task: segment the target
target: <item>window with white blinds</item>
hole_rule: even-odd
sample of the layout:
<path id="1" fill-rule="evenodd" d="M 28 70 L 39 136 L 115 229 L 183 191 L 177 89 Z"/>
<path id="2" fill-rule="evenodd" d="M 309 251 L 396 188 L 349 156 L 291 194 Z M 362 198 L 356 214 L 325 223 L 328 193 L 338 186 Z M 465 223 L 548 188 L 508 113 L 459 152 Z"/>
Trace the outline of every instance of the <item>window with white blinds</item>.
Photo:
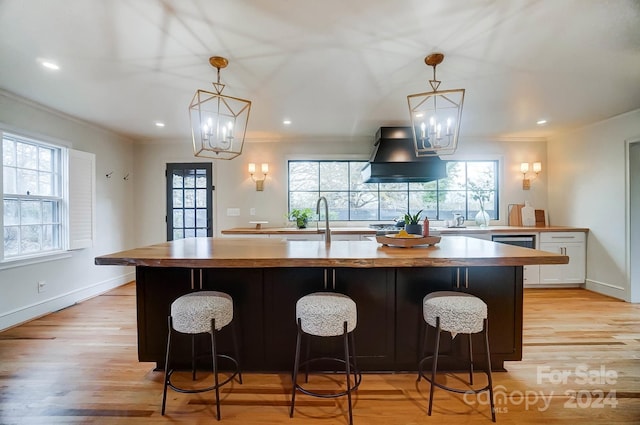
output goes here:
<path id="1" fill-rule="evenodd" d="M 3 243 L 0 249 L 0 261 L 5 262 L 49 255 L 70 249 L 88 248 L 92 246 L 95 233 L 95 155 L 88 153 L 70 150 L 65 147 L 6 132 L 0 131 L 2 138 L 2 162 L 0 175 L 3 199 L 0 217 L 3 236 Z"/>

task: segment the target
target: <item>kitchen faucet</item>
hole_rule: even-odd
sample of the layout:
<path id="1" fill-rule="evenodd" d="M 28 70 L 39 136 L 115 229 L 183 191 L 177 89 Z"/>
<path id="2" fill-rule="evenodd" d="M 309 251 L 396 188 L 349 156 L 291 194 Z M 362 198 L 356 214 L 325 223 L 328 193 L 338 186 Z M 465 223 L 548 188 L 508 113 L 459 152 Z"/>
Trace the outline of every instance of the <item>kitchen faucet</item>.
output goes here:
<path id="1" fill-rule="evenodd" d="M 325 213 L 325 243 L 330 245 L 331 241 L 331 237 L 329 225 L 328 207 L 328 203 L 326 198 L 323 196 L 318 199 L 316 207 L 316 214 L 318 214 L 318 218 L 320 218 L 320 205 L 321 201 L 324 201 L 325 209 L 324 207 Z M 316 221 L 317 225 L 318 227 L 318 221 L 317 223 Z"/>

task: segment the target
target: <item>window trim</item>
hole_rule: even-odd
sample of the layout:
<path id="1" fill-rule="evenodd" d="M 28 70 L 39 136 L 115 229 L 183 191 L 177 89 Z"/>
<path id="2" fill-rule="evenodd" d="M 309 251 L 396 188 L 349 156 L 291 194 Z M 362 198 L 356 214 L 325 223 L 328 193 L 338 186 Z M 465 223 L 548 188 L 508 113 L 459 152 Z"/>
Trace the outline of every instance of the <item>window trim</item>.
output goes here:
<path id="1" fill-rule="evenodd" d="M 94 153 L 74 150 L 70 142 L 20 128 L 0 122 L 0 139 L 5 133 L 43 145 L 47 145 L 61 150 L 60 167 L 60 212 L 61 217 L 60 238 L 60 249 L 45 251 L 7 258 L 4 257 L 4 243 L 0 248 L 0 270 L 57 260 L 71 257 L 73 249 L 81 249 L 78 247 L 70 248 L 70 228 L 73 224 L 70 220 L 70 207 L 69 203 L 70 195 L 69 183 L 72 152 L 80 153 L 91 157 L 93 164 L 90 177 L 92 182 L 91 189 L 92 202 L 91 209 L 92 231 L 91 240 L 93 245 L 96 233 L 96 209 L 95 205 L 96 191 L 96 182 L 95 169 L 96 157 Z M 0 228 L 4 230 L 4 219 L 3 208 L 0 204 Z M 3 179 L 2 164 L 0 164 L 0 187 L 3 187 Z"/>
<path id="2" fill-rule="evenodd" d="M 11 258 L 0 262 L 0 270 L 2 270 L 42 263 L 68 258 L 72 256 L 70 251 L 61 250 L 57 251 L 50 251 L 45 254 L 40 254 L 27 257 L 27 256 Z"/>
<path id="3" fill-rule="evenodd" d="M 504 159 L 502 155 L 469 155 L 462 157 L 455 155 L 449 157 L 441 158 L 445 161 L 458 162 L 496 162 L 495 170 L 497 174 L 496 185 L 495 206 L 496 216 L 490 220 L 498 222 L 503 219 L 505 208 L 503 204 L 504 182 Z M 292 161 L 296 162 L 300 161 L 317 162 L 329 161 L 344 162 L 356 162 L 367 161 L 370 159 L 361 155 L 342 155 L 327 154 L 323 155 L 315 155 L 311 157 L 308 155 L 292 155 L 285 157 L 284 168 L 286 170 L 287 188 L 287 212 L 290 213 L 291 201 L 291 191 L 289 187 L 289 165 Z M 352 222 L 390 221 L 387 219 L 354 220 L 350 219 L 341 219 L 337 221 Z M 465 201 L 466 211 L 469 211 L 469 200 Z M 439 217 L 436 221 L 443 221 L 447 219 L 443 217 Z M 467 217 L 468 220 L 474 221 L 474 217 Z M 410 194 L 411 190 L 407 188 L 407 193 Z M 379 194 L 380 190 L 378 185 L 377 193 Z"/>

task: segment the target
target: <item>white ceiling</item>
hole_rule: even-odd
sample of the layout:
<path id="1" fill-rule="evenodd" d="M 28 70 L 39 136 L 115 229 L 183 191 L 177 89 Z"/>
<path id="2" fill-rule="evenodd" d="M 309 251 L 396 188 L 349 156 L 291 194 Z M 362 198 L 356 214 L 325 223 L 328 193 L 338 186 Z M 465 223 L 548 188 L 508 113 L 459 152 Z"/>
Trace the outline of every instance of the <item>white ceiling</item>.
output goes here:
<path id="1" fill-rule="evenodd" d="M 0 88 L 136 139 L 190 138 L 188 106 L 197 88 L 210 90 L 217 73 L 207 62 L 211 55 L 227 56 L 231 64 L 221 72 L 221 82 L 227 84 L 224 94 L 252 100 L 248 137 L 256 141 L 286 138 L 351 138 L 371 136 L 380 125 L 408 125 L 407 94 L 430 91 L 431 68 L 422 62 L 427 54 L 440 51 L 447 56 L 436 72 L 442 89 L 466 88 L 461 137 L 541 137 L 640 108 L 640 0 L 131 0 L 0 0 Z M 37 62 L 43 57 L 58 62 L 61 68 L 57 73 L 43 68 Z M 535 124 L 541 117 L 550 121 L 543 128 Z M 154 126 L 156 119 L 167 123 L 163 130 Z M 293 121 L 288 128 L 281 123 L 285 117 Z"/>

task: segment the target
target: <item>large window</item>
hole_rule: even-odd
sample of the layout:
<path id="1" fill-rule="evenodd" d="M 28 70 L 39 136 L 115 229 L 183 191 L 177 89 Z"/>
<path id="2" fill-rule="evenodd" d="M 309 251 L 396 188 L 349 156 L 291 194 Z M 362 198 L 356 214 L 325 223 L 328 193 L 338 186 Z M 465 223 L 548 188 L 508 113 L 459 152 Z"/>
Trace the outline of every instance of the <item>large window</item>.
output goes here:
<path id="1" fill-rule="evenodd" d="M 2 183 L 3 193 L 2 224 L 4 240 L 0 260 L 26 257 L 61 250 L 63 246 L 62 228 L 63 224 L 62 161 L 62 148 L 7 133 L 2 133 Z"/>
<path id="2" fill-rule="evenodd" d="M 320 196 L 325 196 L 328 200 L 331 219 L 348 221 L 367 220 L 391 220 L 401 217 L 408 211 L 415 213 L 420 210 L 431 220 L 444 220 L 451 219 L 453 213 L 459 213 L 466 217 L 473 218 L 480 211 L 481 205 L 493 220 L 498 219 L 498 161 L 447 161 L 447 178 L 427 183 L 363 183 L 360 171 L 367 162 L 361 161 L 318 161 L 290 160 L 288 166 L 289 190 L 289 213 L 292 209 L 315 208 L 317 200 Z"/>

